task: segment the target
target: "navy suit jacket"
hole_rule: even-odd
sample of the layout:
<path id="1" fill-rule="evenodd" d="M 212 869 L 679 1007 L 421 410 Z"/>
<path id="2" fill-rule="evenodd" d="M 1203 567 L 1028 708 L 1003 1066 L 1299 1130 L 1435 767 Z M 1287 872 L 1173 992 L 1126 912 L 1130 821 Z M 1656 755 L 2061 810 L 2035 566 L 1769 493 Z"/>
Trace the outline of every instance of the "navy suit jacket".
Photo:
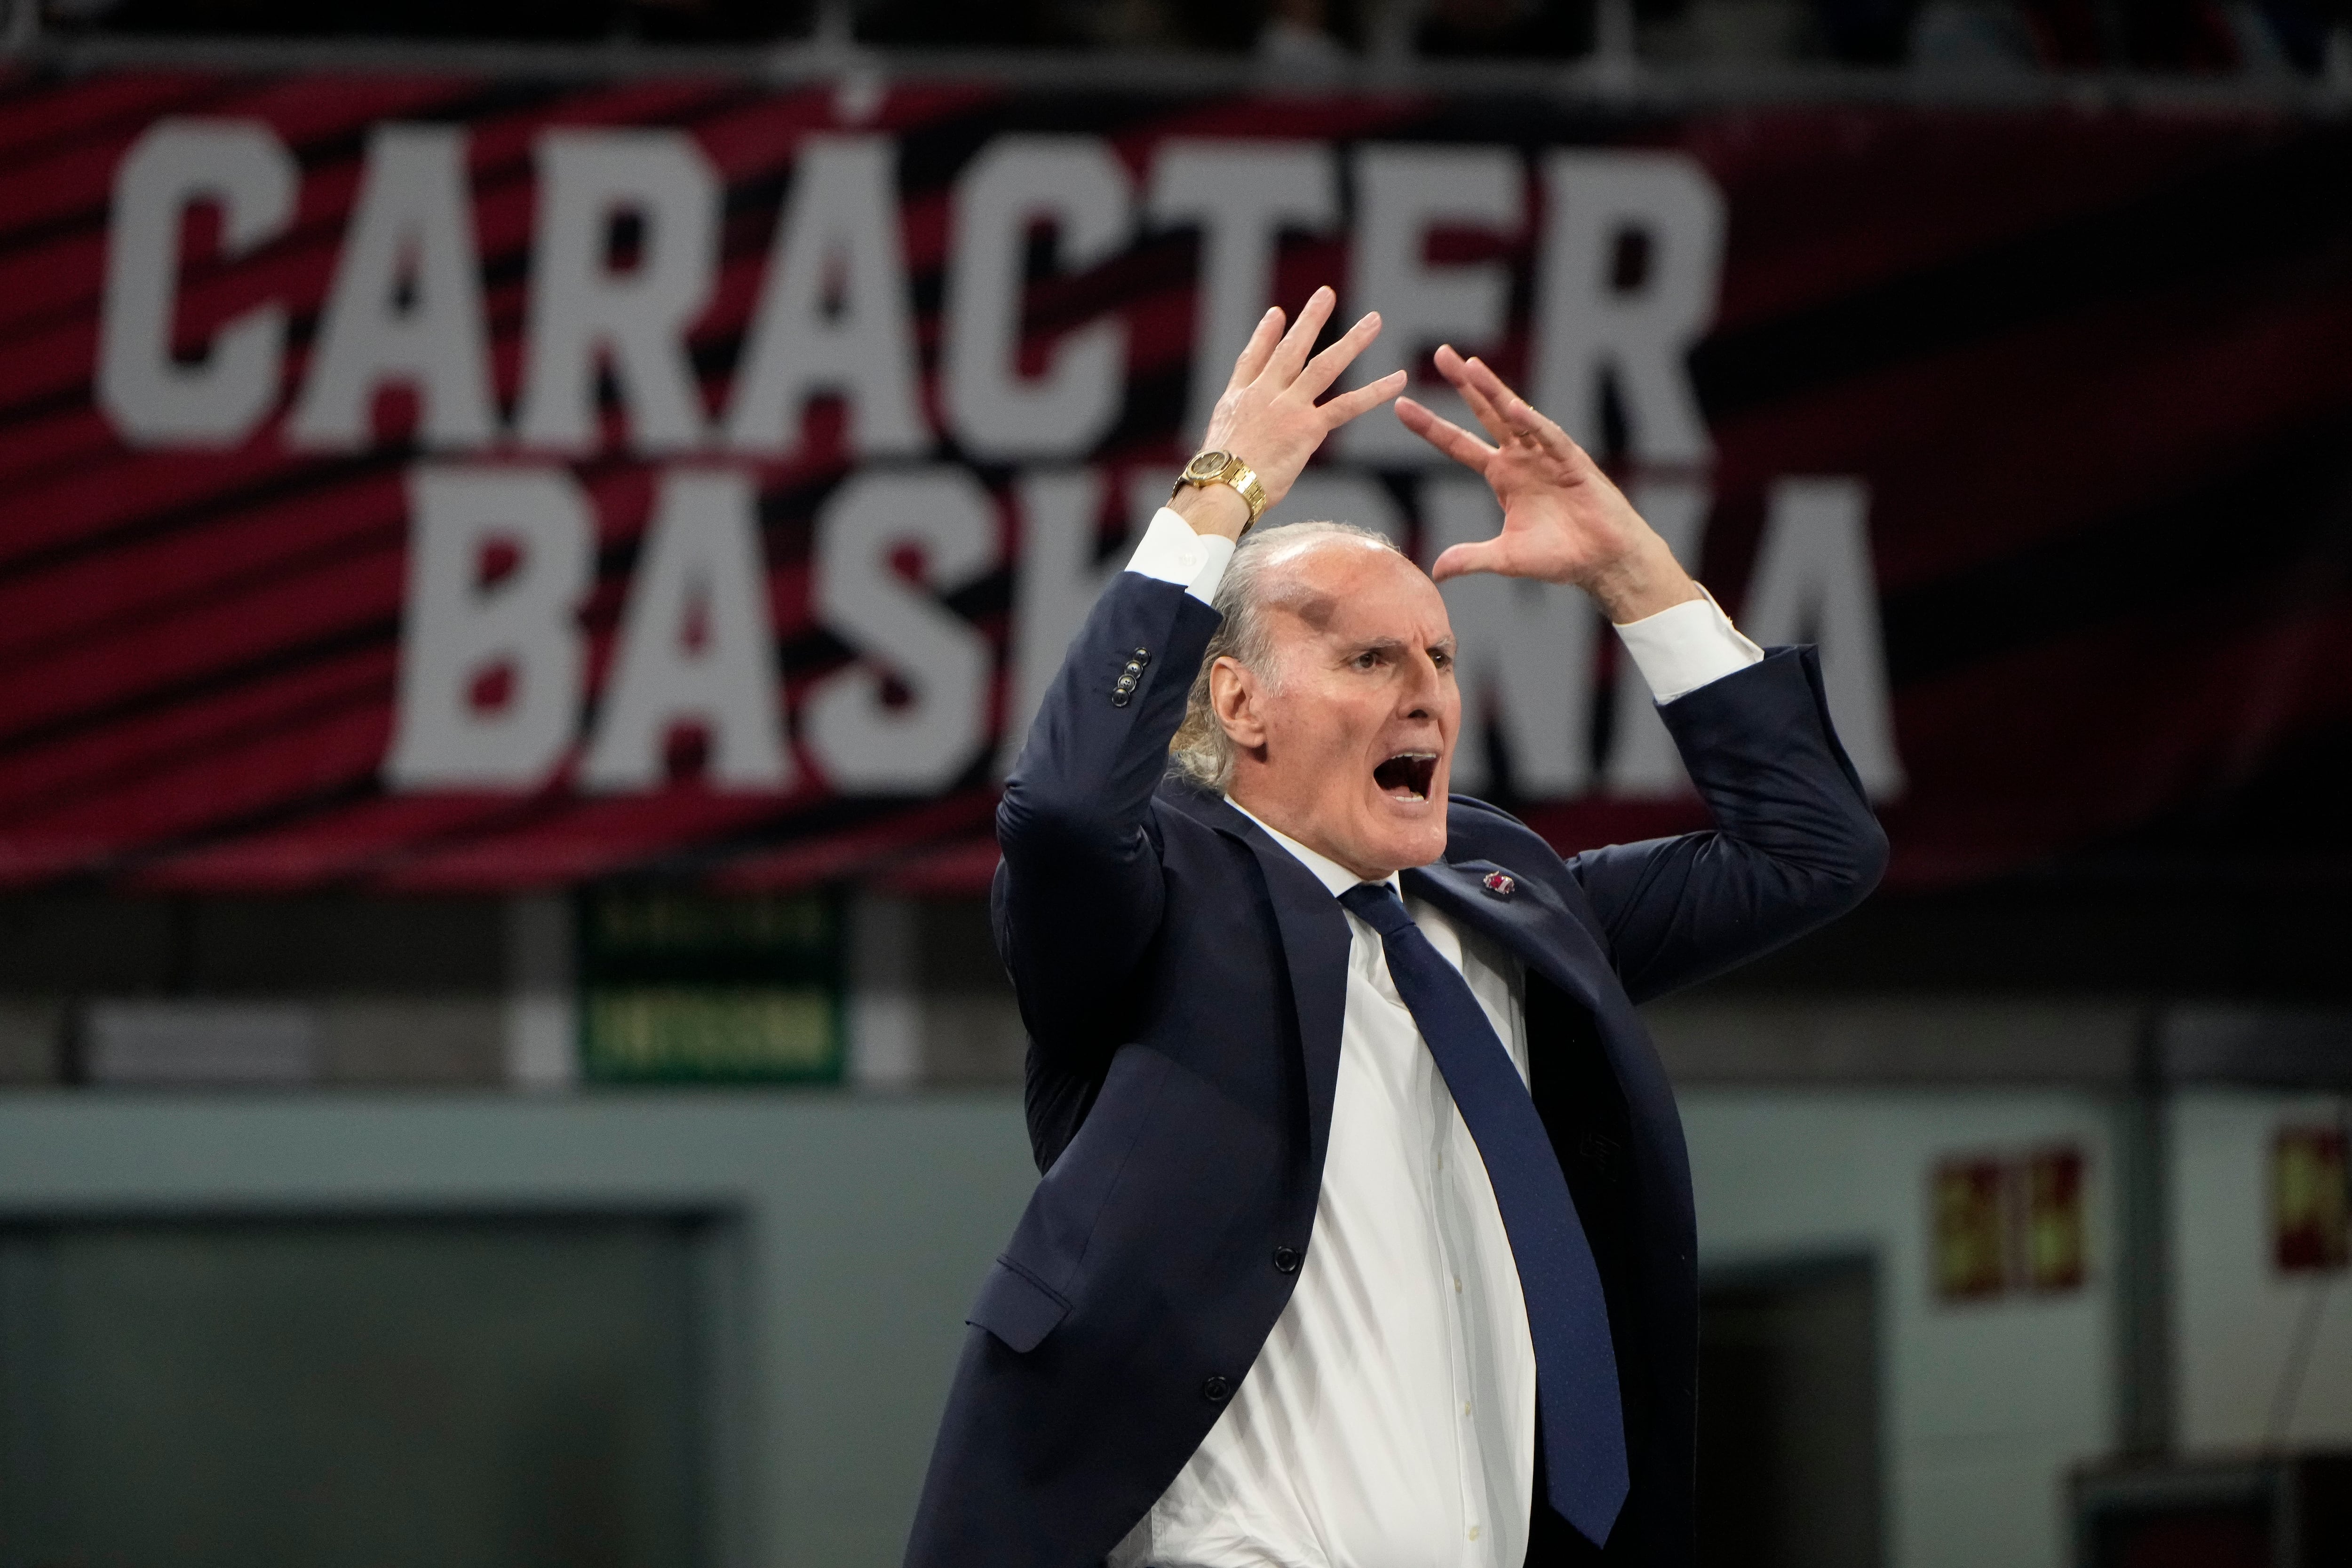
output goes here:
<path id="1" fill-rule="evenodd" d="M 993 927 L 1030 1034 L 1025 1110 L 1042 1181 L 976 1301 L 908 1550 L 911 1568 L 1070 1568 L 1099 1563 L 1176 1477 L 1252 1367 L 1310 1252 L 1339 1054 L 1349 929 L 1340 907 L 1307 869 L 1223 800 L 1168 778 L 1168 749 L 1218 613 L 1174 585 L 1121 572 L 1094 609 L 1038 715 L 999 810 Z M 1509 814 L 1456 796 L 1444 862 L 1405 873 L 1405 886 L 1522 959 L 1531 1084 L 1601 1269 L 1620 1366 L 1633 1487 L 1605 1560 L 1681 1565 L 1692 1559 L 1696 1295 L 1694 1212 L 1686 1157 L 1674 1098 L 1633 1004 L 1727 969 L 1851 908 L 1877 881 L 1886 843 L 1830 724 L 1811 650 L 1781 650 L 1662 709 L 1717 830 L 1588 852 L 1566 861 Z M 1540 1554 L 1593 1555 L 1538 1500 Z M 1139 687 L 1123 702 L 1116 685 L 1129 659 L 1145 661 Z M 1517 882 L 1511 897 L 1491 896 L 1480 879 L 1500 868 Z"/>

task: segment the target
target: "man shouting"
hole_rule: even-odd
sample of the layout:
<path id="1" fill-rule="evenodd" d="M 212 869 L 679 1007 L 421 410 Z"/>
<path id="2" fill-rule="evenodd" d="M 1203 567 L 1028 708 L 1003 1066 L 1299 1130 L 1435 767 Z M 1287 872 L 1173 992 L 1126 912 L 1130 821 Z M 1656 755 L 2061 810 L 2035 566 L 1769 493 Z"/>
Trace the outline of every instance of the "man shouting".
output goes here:
<path id="1" fill-rule="evenodd" d="M 1504 510 L 1500 535 L 1441 555 L 1435 580 L 1479 570 L 1578 586 L 1600 602 L 1644 675 L 1716 828 L 1563 858 L 1510 815 L 1448 789 L 1460 719 L 1454 632 L 1434 582 L 1378 535 L 1330 522 L 1248 532 L 1331 430 L 1397 396 L 1402 373 L 1318 402 L 1380 329 L 1372 315 L 1310 359 L 1334 297 L 1318 290 L 1286 333 L 1278 309 L 1261 320 L 1174 495 L 1075 641 L 1003 791 L 993 927 L 1031 1037 L 1025 1105 L 1042 1183 L 978 1298 L 908 1549 L 915 1568 L 1516 1568 L 1522 1561 L 1687 1564 L 1694 1551 L 1695 1223 L 1676 1107 L 1633 1006 L 1762 953 L 1853 906 L 1880 875 L 1885 842 L 1832 728 L 1811 650 L 1762 651 L 1738 633 L 1586 454 L 1477 361 L 1437 355 L 1488 440 L 1399 399 L 1403 423 L 1487 479 Z"/>

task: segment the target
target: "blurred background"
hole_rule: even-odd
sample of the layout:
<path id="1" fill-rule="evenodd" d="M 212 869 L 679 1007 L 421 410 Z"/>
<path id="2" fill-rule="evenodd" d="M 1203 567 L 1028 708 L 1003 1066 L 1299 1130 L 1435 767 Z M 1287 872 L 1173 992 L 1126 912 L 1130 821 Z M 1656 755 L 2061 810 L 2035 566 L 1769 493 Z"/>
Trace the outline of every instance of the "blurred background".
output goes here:
<path id="1" fill-rule="evenodd" d="M 1599 454 L 1748 632 L 1822 645 L 1832 706 L 1895 845 L 1885 887 L 1838 926 L 1648 1012 L 1684 1108 L 1701 1215 L 1703 1558 L 1713 1568 L 2246 1568 L 2352 1560 L 2352 1291 L 2345 1289 L 2352 952 L 2352 16 L 2339 0 L 606 0 L 7 1 L 0 63 L 0 1568 L 837 1567 L 897 1562 L 969 1300 L 1035 1179 L 1021 1124 L 1022 1026 L 987 932 L 993 791 L 1070 634 L 1186 455 L 1247 324 L 1325 282 L 1389 322 L 1371 375 L 1446 341 L 1485 354 Z M 1469 699 L 1456 786 L 1506 801 L 1565 851 L 1704 823 L 1637 680 L 1574 593 L 1477 580 L 1448 586 Z M 1339 440 L 1279 512 L 1379 527 L 1421 559 L 1496 524 L 1484 491 L 1376 418 Z"/>

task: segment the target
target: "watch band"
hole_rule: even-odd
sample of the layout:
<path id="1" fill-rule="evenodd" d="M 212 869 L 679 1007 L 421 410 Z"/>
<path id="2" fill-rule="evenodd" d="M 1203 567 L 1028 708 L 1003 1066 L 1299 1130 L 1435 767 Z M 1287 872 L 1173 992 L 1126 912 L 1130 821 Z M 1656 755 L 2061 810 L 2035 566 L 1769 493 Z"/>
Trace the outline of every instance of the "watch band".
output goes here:
<path id="1" fill-rule="evenodd" d="M 1244 528 L 1244 533 L 1259 520 L 1268 505 L 1267 496 L 1254 471 L 1238 457 L 1229 453 L 1212 450 L 1196 455 L 1184 467 L 1171 490 L 1171 498 L 1185 486 L 1199 487 L 1213 484 L 1224 485 L 1241 497 L 1248 509 L 1248 520 Z"/>

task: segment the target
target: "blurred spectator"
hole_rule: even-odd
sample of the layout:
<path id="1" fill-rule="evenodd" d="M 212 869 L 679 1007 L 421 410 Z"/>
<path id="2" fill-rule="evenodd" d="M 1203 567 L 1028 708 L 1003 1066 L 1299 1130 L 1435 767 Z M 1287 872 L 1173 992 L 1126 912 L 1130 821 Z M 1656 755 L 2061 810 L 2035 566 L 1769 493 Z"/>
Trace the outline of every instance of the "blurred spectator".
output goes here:
<path id="1" fill-rule="evenodd" d="M 1256 57 L 1271 80 L 1303 85 L 1324 84 L 1344 76 L 1350 62 L 1350 49 L 1339 33 L 1339 22 L 1327 0 L 1275 0 L 1255 43 Z"/>
<path id="2" fill-rule="evenodd" d="M 2037 36 L 2043 59 L 2061 69 L 2126 69 L 2220 73 L 2237 70 L 2244 61 L 2229 10 L 2216 0 L 2024 0 L 2024 11 Z"/>
<path id="3" fill-rule="evenodd" d="M 2122 32 L 2113 6 L 2105 0 L 2021 0 L 2020 8 L 2032 32 L 2043 62 L 2063 69 L 2097 68 L 2109 63 L 2112 48 Z"/>
<path id="4" fill-rule="evenodd" d="M 2238 0 L 2225 8 L 2225 18 L 2229 26 L 2239 70 L 2245 75 L 2275 78 L 2292 74 L 2295 68 L 2281 33 L 2259 5 Z"/>
<path id="5" fill-rule="evenodd" d="M 1909 57 L 1916 68 L 1927 72 L 1979 74 L 2036 70 L 2045 63 L 2040 37 L 2017 6 L 2007 0 L 1929 0 L 1920 8 L 1910 29 Z"/>
<path id="6" fill-rule="evenodd" d="M 1160 50 L 1185 43 L 1183 21 L 1187 8 L 1170 0 L 1066 0 L 1065 8 L 1071 26 L 1082 43 L 1099 48 Z"/>
<path id="7" fill-rule="evenodd" d="M 1266 0 L 1165 0 L 1163 18 L 1157 37 L 1165 45 L 1232 53 L 1246 52 L 1257 42 L 1268 9 Z"/>
<path id="8" fill-rule="evenodd" d="M 2230 24 L 2212 0 L 2135 0 L 2129 5 L 2094 5 L 2094 0 L 2028 0 L 2028 14 L 2045 28 L 2057 63 L 2073 69 L 2091 66 L 2124 66 L 2147 70 L 2232 70 L 2237 64 L 2237 49 L 2230 39 Z"/>
<path id="9" fill-rule="evenodd" d="M 2352 7 L 2346 0 L 1927 0 L 1911 26 L 1910 53 L 1913 63 L 1926 69 L 2047 68 L 2070 71 L 2119 70 L 2168 73 L 2277 75 L 2291 68 L 2315 75 L 2325 68 L 2328 38 Z"/>
<path id="10" fill-rule="evenodd" d="M 2352 5 L 2346 0 L 2263 0 L 2237 7 L 2241 15 L 2259 23 L 2279 53 L 2295 68 L 2307 74 L 2319 75 L 2326 69 L 2331 37 L 2352 42 Z"/>
<path id="11" fill-rule="evenodd" d="M 1811 57 L 1823 51 L 1813 0 L 1685 0 L 1680 4 L 1656 4 L 1643 8 L 1642 54 L 1663 63 L 1768 66 Z"/>
<path id="12" fill-rule="evenodd" d="M 1570 58 L 1590 52 L 1593 38 L 1593 5 L 1591 0 L 1433 0 L 1415 32 L 1419 52 L 1435 57 Z"/>
<path id="13" fill-rule="evenodd" d="M 1818 17 L 1827 54 L 1843 62 L 1862 65 L 1895 65 L 1904 60 L 1917 0 L 1819 0 Z"/>
<path id="14" fill-rule="evenodd" d="M 860 41 L 891 47 L 992 47 L 1005 48 L 1068 47 L 1084 41 L 1060 8 L 1050 0 L 993 0 L 991 4 L 976 5 L 965 0 L 882 0 L 860 8 L 855 30 Z"/>
<path id="15" fill-rule="evenodd" d="M 43 26 L 65 31 L 74 31 L 102 22 L 108 16 L 121 9 L 121 0 L 46 0 L 37 10 Z"/>
<path id="16" fill-rule="evenodd" d="M 2120 63 L 2135 68 L 2215 73 L 2235 70 L 2241 62 L 2228 16 L 2216 0 L 2140 0 L 2121 8 Z"/>
<path id="17" fill-rule="evenodd" d="M 1202 49 L 1227 52 L 1245 51 L 1259 36 L 1264 0 L 1012 0 L 1008 3 L 980 5 L 965 0 L 880 0 L 861 7 L 856 33 L 862 41 L 897 47 L 1090 47 L 1118 50 Z"/>
<path id="18" fill-rule="evenodd" d="M 813 4 L 778 4 L 772 0 L 623 0 L 619 33 L 654 42 L 706 43 L 757 42 L 807 36 L 816 9 Z"/>

